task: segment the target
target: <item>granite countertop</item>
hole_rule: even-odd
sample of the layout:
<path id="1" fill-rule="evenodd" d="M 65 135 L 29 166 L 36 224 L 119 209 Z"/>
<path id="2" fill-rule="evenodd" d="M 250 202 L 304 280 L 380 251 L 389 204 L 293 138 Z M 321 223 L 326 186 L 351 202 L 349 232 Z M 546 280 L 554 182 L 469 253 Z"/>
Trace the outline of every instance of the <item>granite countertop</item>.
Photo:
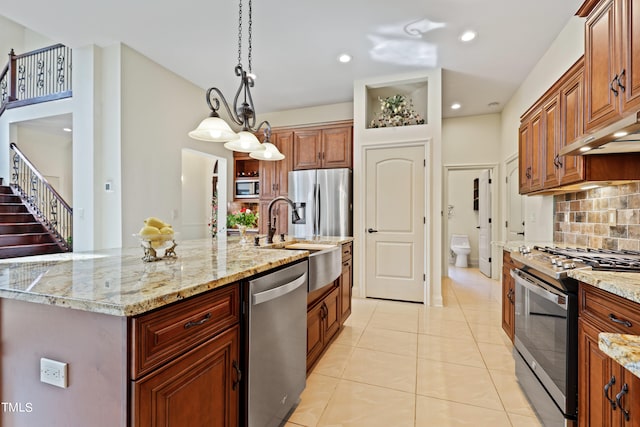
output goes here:
<path id="1" fill-rule="evenodd" d="M 622 334 L 608 333 L 600 333 L 598 345 L 600 349 L 611 358 L 638 377 L 640 377 L 640 336 Z"/>
<path id="2" fill-rule="evenodd" d="M 309 253 L 303 250 L 280 250 L 255 247 L 250 244 L 240 245 L 237 237 L 220 236 L 216 239 L 179 241 L 176 250 L 177 258 L 165 258 L 155 262 L 142 262 L 143 249 L 139 247 L 88 252 L 57 254 L 0 260 L 0 298 L 7 298 L 120 316 L 135 316 L 171 303 L 307 257 Z M 324 242 L 338 244 L 352 238 L 313 239 L 313 243 Z"/>
<path id="3" fill-rule="evenodd" d="M 627 299 L 640 304 L 640 273 L 615 272 L 599 271 L 593 271 L 588 269 L 567 270 L 568 276 L 580 281 Z"/>

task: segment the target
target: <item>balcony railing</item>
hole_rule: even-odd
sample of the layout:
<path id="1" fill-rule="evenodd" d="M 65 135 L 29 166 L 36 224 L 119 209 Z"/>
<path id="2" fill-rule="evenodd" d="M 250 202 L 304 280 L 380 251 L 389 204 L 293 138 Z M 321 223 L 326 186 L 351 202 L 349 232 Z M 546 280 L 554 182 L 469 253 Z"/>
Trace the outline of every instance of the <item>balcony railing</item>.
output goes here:
<path id="1" fill-rule="evenodd" d="M 60 247 L 68 252 L 72 250 L 73 217 L 71 208 L 28 159 L 18 148 L 15 143 L 11 143 L 13 170 L 10 185 L 15 189 L 30 211 L 38 220 L 48 228 L 49 232 L 56 236 Z"/>
<path id="2" fill-rule="evenodd" d="M 5 109 L 70 97 L 72 93 L 72 82 L 71 78 L 72 62 L 72 49 L 60 44 L 51 46 L 29 52 L 19 55 L 15 55 L 13 49 L 9 54 L 9 61 L 0 74 L 0 115 Z"/>

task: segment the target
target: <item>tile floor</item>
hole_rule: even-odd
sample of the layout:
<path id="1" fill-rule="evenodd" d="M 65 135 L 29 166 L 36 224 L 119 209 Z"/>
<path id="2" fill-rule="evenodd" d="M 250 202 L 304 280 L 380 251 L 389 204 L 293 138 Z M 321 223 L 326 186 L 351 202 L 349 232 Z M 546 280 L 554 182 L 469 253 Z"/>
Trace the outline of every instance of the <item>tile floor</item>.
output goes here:
<path id="1" fill-rule="evenodd" d="M 450 277 L 443 280 L 444 307 L 426 307 L 416 304 L 366 299 L 354 299 L 352 313 L 339 335 L 327 350 L 310 374 L 298 408 L 291 416 L 285 427 L 346 426 L 371 427 L 449 427 L 458 426 L 491 427 L 514 426 L 518 427 L 541 426 L 516 382 L 510 341 L 501 329 L 500 283 L 485 277 L 478 270 L 450 267 Z"/>

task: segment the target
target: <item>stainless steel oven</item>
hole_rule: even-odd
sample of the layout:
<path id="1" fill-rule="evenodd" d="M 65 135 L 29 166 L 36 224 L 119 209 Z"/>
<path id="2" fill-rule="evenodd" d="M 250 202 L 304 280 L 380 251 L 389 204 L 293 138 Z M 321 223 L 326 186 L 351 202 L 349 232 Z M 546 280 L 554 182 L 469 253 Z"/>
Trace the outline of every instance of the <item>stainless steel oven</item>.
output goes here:
<path id="1" fill-rule="evenodd" d="M 569 290 L 559 281 L 541 274 L 535 275 L 536 271 L 515 269 L 510 272 L 515 281 L 515 321 L 514 356 L 516 363 L 516 375 L 521 386 L 541 421 L 548 427 L 563 426 L 574 426 L 577 418 L 577 294 Z"/>

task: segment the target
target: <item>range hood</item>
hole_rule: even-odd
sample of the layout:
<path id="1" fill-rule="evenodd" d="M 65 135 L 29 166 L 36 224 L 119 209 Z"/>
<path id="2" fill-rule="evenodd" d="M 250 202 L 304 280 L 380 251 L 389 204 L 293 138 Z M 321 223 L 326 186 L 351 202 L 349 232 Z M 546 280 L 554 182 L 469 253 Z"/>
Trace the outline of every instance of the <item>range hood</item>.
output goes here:
<path id="1" fill-rule="evenodd" d="M 615 123 L 589 135 L 586 135 L 575 142 L 561 149 L 559 155 L 584 155 L 617 153 L 640 152 L 640 112 L 630 115 Z"/>

